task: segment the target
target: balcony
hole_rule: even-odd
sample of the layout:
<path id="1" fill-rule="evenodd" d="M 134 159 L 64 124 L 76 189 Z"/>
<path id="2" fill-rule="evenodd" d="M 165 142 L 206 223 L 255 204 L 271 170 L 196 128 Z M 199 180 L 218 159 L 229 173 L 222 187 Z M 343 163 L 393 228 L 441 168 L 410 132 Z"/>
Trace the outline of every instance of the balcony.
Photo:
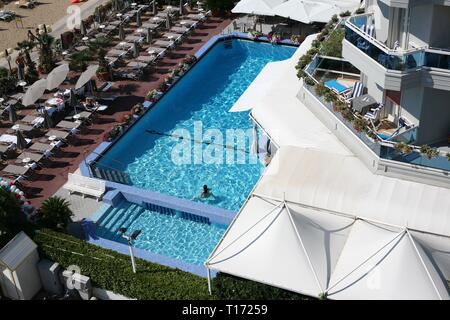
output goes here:
<path id="1" fill-rule="evenodd" d="M 444 49 L 423 47 L 406 50 L 389 48 L 383 43 L 376 39 L 374 34 L 370 35 L 365 29 L 372 24 L 373 19 L 372 14 L 365 14 L 351 17 L 345 23 L 345 39 L 361 51 L 386 69 L 404 72 L 416 71 L 424 68 L 439 69 L 442 71 L 450 71 L 450 52 Z"/>

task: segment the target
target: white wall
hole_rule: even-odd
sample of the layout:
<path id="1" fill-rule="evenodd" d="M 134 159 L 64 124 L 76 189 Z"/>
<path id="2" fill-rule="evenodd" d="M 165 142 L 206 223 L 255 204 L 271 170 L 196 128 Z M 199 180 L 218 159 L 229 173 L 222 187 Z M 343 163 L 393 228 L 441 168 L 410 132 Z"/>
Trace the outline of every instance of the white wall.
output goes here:
<path id="1" fill-rule="evenodd" d="M 410 16 L 409 39 L 409 43 L 411 48 L 413 43 L 416 46 L 424 46 L 428 44 L 430 40 L 431 28 L 431 23 L 433 16 L 433 5 L 431 4 L 424 5 L 414 6 L 410 8 Z"/>
<path id="2" fill-rule="evenodd" d="M 373 5 L 369 6 L 368 12 L 374 12 L 376 37 L 379 41 L 383 42 L 387 41 L 388 37 L 389 28 L 390 8 L 385 4 L 379 0 L 378 1 L 374 1 Z"/>
<path id="3" fill-rule="evenodd" d="M 412 123 L 416 125 L 420 125 L 420 121 L 423 97 L 423 87 L 417 87 L 413 88 L 409 88 L 402 91 L 401 104 L 402 109 L 401 112 L 401 116 L 404 117 Z"/>
<path id="4" fill-rule="evenodd" d="M 419 132 L 419 143 L 424 143 L 429 144 L 442 141 L 447 139 L 450 132 L 450 91 L 439 90 L 430 88 L 425 88 L 423 96 L 423 104 L 422 108 Z"/>

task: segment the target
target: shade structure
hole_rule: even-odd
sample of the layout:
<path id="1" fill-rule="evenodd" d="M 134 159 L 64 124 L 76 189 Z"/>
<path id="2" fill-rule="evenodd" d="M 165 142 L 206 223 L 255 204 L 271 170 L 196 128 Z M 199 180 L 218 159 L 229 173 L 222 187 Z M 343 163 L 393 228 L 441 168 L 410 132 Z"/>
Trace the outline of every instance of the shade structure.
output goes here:
<path id="1" fill-rule="evenodd" d="M 450 190 L 423 184 L 372 174 L 356 157 L 331 154 L 315 150 L 293 147 L 281 147 L 254 191 L 206 262 L 208 268 L 308 295 L 317 297 L 322 294 L 332 299 L 449 299 L 448 290 L 444 276 L 449 277 L 448 270 L 450 263 L 450 222 L 445 219 L 450 209 Z M 390 183 L 396 183 L 398 190 L 394 197 Z M 436 198 L 443 200 L 436 206 Z M 439 250 L 441 257 L 435 253 Z"/>
<path id="2" fill-rule="evenodd" d="M 179 12 L 180 16 L 183 15 L 183 0 L 179 0 Z"/>
<path id="3" fill-rule="evenodd" d="M 152 30 L 149 28 L 147 28 L 146 31 L 146 41 L 147 43 L 151 43 L 152 39 Z"/>
<path id="4" fill-rule="evenodd" d="M 123 24 L 122 22 L 119 26 L 118 36 L 120 40 L 124 40 L 125 38 L 125 34 Z"/>
<path id="5" fill-rule="evenodd" d="M 166 16 L 166 29 L 168 29 L 168 31 L 171 27 L 171 19 L 169 13 L 167 13 Z"/>
<path id="6" fill-rule="evenodd" d="M 141 16 L 141 12 L 139 9 L 136 14 L 136 23 L 137 27 L 140 27 L 142 25 Z"/>
<path id="7" fill-rule="evenodd" d="M 48 74 L 47 79 L 47 88 L 48 90 L 52 90 L 56 88 L 66 79 L 67 75 L 69 72 L 69 68 L 68 64 L 63 64 L 55 68 Z"/>
<path id="8" fill-rule="evenodd" d="M 80 76 L 75 86 L 75 89 L 78 89 L 82 87 L 94 77 L 99 66 L 97 65 L 90 65 Z"/>
<path id="9" fill-rule="evenodd" d="M 87 34 L 87 32 L 85 24 L 83 20 L 81 20 L 80 25 L 80 32 L 82 36 L 88 35 Z"/>
<path id="10" fill-rule="evenodd" d="M 9 120 L 11 123 L 15 123 L 17 120 L 17 113 L 14 105 L 11 105 L 8 110 L 9 114 Z"/>
<path id="11" fill-rule="evenodd" d="M 17 142 L 16 145 L 18 149 L 22 150 L 26 148 L 28 143 L 27 142 L 23 135 L 21 130 L 17 130 L 16 133 L 17 138 Z"/>
<path id="12" fill-rule="evenodd" d="M 47 129 L 49 129 L 53 127 L 53 122 L 51 118 L 46 109 L 45 108 L 43 113 L 44 121 L 44 127 Z"/>
<path id="13" fill-rule="evenodd" d="M 260 15 L 273 16 L 274 14 L 272 8 L 268 3 L 267 1 L 263 0 L 242 0 L 232 9 L 232 13 L 240 13 L 253 14 Z"/>
<path id="14" fill-rule="evenodd" d="M 133 42 L 133 50 L 132 48 L 133 53 L 133 57 L 135 58 L 139 56 L 139 49 L 138 44 L 135 40 L 135 42 Z"/>
<path id="15" fill-rule="evenodd" d="M 329 3 L 315 1 L 303 0 L 289 0 L 274 8 L 273 11 L 276 15 L 288 18 L 308 24 L 314 22 L 328 22 L 333 14 L 338 14 L 340 11 L 339 7 L 336 6 Z"/>
<path id="16" fill-rule="evenodd" d="M 22 99 L 22 103 L 24 106 L 28 106 L 33 104 L 34 103 L 40 98 L 41 98 L 45 91 L 47 87 L 47 80 L 45 79 L 41 79 L 37 81 L 27 89 L 27 91 Z"/>

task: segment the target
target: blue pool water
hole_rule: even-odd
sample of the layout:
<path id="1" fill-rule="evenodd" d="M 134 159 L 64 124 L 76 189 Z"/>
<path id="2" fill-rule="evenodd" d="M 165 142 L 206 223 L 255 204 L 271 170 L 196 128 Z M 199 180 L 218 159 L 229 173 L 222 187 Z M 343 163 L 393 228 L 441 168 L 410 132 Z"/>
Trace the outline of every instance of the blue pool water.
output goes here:
<path id="1" fill-rule="evenodd" d="M 175 212 L 170 210 L 166 210 L 164 215 L 156 210 L 145 209 L 135 204 L 124 201 L 118 205 L 103 214 L 97 222 L 97 229 L 96 233 L 99 237 L 126 244 L 126 240 L 122 238 L 119 232 L 119 228 L 125 227 L 130 233 L 134 230 L 141 230 L 142 232 L 133 243 L 134 247 L 179 260 L 196 265 L 202 265 L 220 239 L 225 231 L 226 226 L 224 226 L 212 223 L 208 224 L 185 219 Z"/>
<path id="2" fill-rule="evenodd" d="M 206 55 L 148 112 L 116 143 L 107 152 L 97 165 L 104 168 L 112 168 L 128 173 L 133 186 L 199 202 L 198 196 L 204 183 L 210 187 L 215 197 L 208 200 L 208 204 L 235 211 L 239 209 L 261 174 L 263 167 L 250 152 L 252 123 L 247 112 L 235 113 L 227 112 L 268 62 L 282 60 L 291 57 L 296 48 L 234 39 L 231 48 L 226 49 L 223 42 L 216 43 Z M 246 129 L 246 135 L 238 136 L 228 141 L 230 134 L 226 135 L 226 129 Z M 208 129 L 217 129 L 223 138 L 213 131 L 208 133 Z M 202 161 L 205 155 L 211 156 Z M 175 162 L 174 155 L 178 155 Z"/>

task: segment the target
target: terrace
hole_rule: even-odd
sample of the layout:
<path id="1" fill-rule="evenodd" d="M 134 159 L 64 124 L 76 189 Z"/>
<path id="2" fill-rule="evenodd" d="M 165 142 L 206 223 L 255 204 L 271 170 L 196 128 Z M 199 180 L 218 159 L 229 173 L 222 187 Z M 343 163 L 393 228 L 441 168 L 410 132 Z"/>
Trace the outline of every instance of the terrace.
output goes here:
<path id="1" fill-rule="evenodd" d="M 394 46 L 390 47 L 385 43 L 378 40 L 375 29 L 373 14 L 356 15 L 351 17 L 345 21 L 345 39 L 386 69 L 407 72 L 424 68 L 432 68 L 450 70 L 450 50 L 442 48 L 419 47 L 417 48 L 403 49 L 397 44 Z"/>

